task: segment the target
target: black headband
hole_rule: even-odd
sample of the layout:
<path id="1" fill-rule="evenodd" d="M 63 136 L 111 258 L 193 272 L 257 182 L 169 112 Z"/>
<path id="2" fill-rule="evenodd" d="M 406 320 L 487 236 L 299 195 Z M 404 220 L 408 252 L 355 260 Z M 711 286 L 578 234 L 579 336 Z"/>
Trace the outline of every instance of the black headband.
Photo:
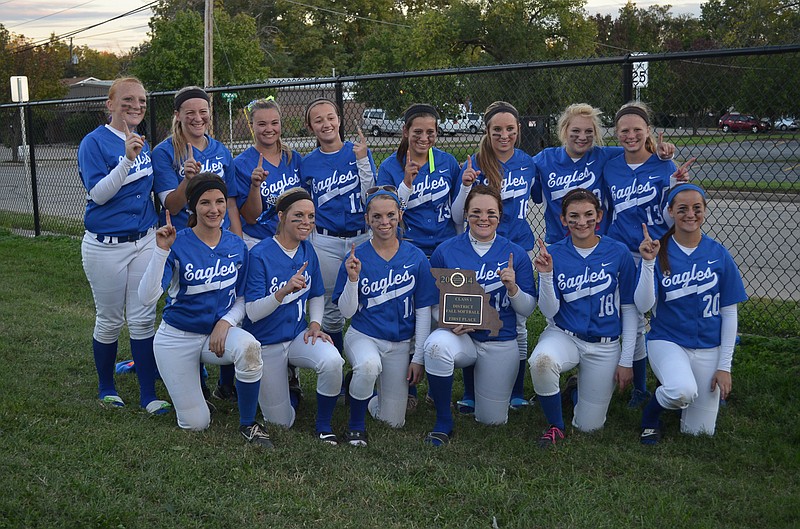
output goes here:
<path id="1" fill-rule="evenodd" d="M 326 103 L 332 105 L 335 109 L 337 116 L 339 115 L 339 110 L 336 104 L 332 101 L 326 98 L 322 97 L 323 98 L 317 98 L 313 100 L 306 106 L 305 115 L 305 122 L 309 123 L 310 110 L 314 107 L 320 104 Z"/>
<path id="2" fill-rule="evenodd" d="M 312 200 L 312 199 L 309 193 L 303 189 L 295 188 L 299 190 L 286 193 L 279 199 L 275 207 L 277 212 L 285 212 L 294 203 L 301 200 Z"/>
<path id="3" fill-rule="evenodd" d="M 487 124 L 489 123 L 492 117 L 499 113 L 509 113 L 513 115 L 518 122 L 519 120 L 519 114 L 517 110 L 512 106 L 507 104 L 501 104 L 485 112 L 483 121 Z"/>
<path id="4" fill-rule="evenodd" d="M 217 189 L 221 191 L 227 200 L 227 188 L 224 182 L 221 178 L 217 177 L 217 178 L 201 181 L 197 186 L 192 189 L 192 196 L 187 196 L 188 208 L 191 212 L 195 212 L 196 205 L 202 195 L 209 190 Z"/>
<path id="5" fill-rule="evenodd" d="M 434 107 L 428 104 L 414 104 L 405 111 L 404 118 L 405 123 L 408 124 L 413 116 L 420 114 L 429 114 L 433 116 L 438 120 L 440 119 L 440 115 Z"/>
<path id="6" fill-rule="evenodd" d="M 614 120 L 615 125 L 621 117 L 625 115 L 632 114 L 636 115 L 640 117 L 644 120 L 647 125 L 650 125 L 650 121 L 647 112 L 643 109 L 634 105 L 621 108 L 616 114 Z"/>
<path id="7" fill-rule="evenodd" d="M 187 100 L 197 98 L 203 99 L 207 102 L 210 102 L 210 99 L 207 93 L 203 90 L 199 88 L 191 88 L 176 94 L 174 101 L 174 108 L 177 112 L 183 103 Z"/>

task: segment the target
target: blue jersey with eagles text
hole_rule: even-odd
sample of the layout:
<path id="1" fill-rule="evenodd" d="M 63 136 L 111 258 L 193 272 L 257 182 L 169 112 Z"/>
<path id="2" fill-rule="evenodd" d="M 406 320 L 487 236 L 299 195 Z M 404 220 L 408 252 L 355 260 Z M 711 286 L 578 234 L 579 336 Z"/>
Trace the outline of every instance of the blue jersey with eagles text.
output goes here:
<path id="1" fill-rule="evenodd" d="M 515 149 L 510 159 L 504 163 L 499 161 L 502 178 L 502 187 L 500 191 L 503 209 L 503 213 L 497 230 L 498 234 L 519 245 L 527 251 L 534 249 L 535 239 L 527 217 L 528 203 L 531 195 L 535 169 L 532 158 L 526 153 L 519 149 Z M 488 183 L 483 173 L 479 173 L 475 183 L 487 185 Z M 477 155 L 472 155 L 472 166 L 475 171 L 480 171 L 477 161 Z M 462 175 L 466 167 L 466 162 L 462 168 Z"/>
<path id="2" fill-rule="evenodd" d="M 264 345 L 281 343 L 292 340 L 307 329 L 306 304 L 308 299 L 322 296 L 325 292 L 317 256 L 309 241 L 301 241 L 294 256 L 290 258 L 272 237 L 262 241 L 251 249 L 249 271 L 245 301 L 252 302 L 275 293 L 281 288 L 308 262 L 304 275 L 306 287 L 285 297 L 278 308 L 266 317 L 254 322 L 247 318 L 242 326 Z"/>
<path id="3" fill-rule="evenodd" d="M 654 273 L 654 280 L 656 292 L 656 303 L 652 310 L 648 340 L 667 340 L 687 348 L 710 348 L 719 346 L 721 342 L 721 321 L 720 308 L 743 302 L 747 297 L 739 271 L 729 252 L 717 241 L 703 234 L 699 246 L 688 256 L 673 240 L 669 239 L 667 248 L 670 274 L 665 277 L 657 258 Z"/>
<path id="4" fill-rule="evenodd" d="M 649 234 L 653 240 L 662 237 L 668 229 L 663 213 L 670 184 L 670 177 L 676 170 L 675 164 L 670 160 L 660 160 L 656 154 L 652 154 L 645 163 L 633 170 L 629 167 L 623 154 L 608 161 L 604 170 L 603 177 L 605 192 L 609 205 L 608 209 L 609 225 L 607 235 L 623 243 L 632 252 L 638 252 L 639 245 L 644 238 L 642 224 L 647 224 Z"/>
<path id="5" fill-rule="evenodd" d="M 326 229 L 334 233 L 365 231 L 366 227 L 361 192 L 361 186 L 353 142 L 345 141 L 341 149 L 334 153 L 324 153 L 319 147 L 303 158 L 300 171 L 302 184 L 312 196 L 316 211 L 316 228 Z M 371 152 L 368 151 L 368 158 L 374 176 L 375 166 Z"/>
<path id="6" fill-rule="evenodd" d="M 427 162 L 421 167 L 412 184 L 412 188 L 403 213 L 404 239 L 421 249 L 429 257 L 438 244 L 456 235 L 456 228 L 452 219 L 451 206 L 459 187 L 461 167 L 453 156 L 433 147 L 434 169 Z M 394 185 L 397 189 L 404 180 L 405 160 L 401 163 L 393 152 L 379 167 L 377 181 L 377 185 Z"/>
<path id="7" fill-rule="evenodd" d="M 401 241 L 398 250 L 388 262 L 377 254 L 370 240 L 356 247 L 355 253 L 362 266 L 358 283 L 358 309 L 351 320 L 351 326 L 363 333 L 374 338 L 396 342 L 410 339 L 414 335 L 416 309 L 438 304 L 439 294 L 427 259 L 422 251 L 406 241 Z M 345 262 L 339 271 L 333 295 L 333 300 L 336 304 L 348 280 Z"/>
<path id="8" fill-rule="evenodd" d="M 532 158 L 536 168 L 536 178 L 534 183 L 533 198 L 536 203 L 545 203 L 545 241 L 549 244 L 555 243 L 568 235 L 569 231 L 562 223 L 560 217 L 562 210 L 562 199 L 571 189 L 581 188 L 589 190 L 597 196 L 603 206 L 605 202 L 602 183 L 603 168 L 608 160 L 623 153 L 622 147 L 602 147 L 596 146 L 589 149 L 579 160 L 573 161 L 564 147 L 552 147 L 544 149 Z M 608 219 L 604 218 L 601 222 L 599 233 L 605 233 Z"/>
<path id="9" fill-rule="evenodd" d="M 211 334 L 217 322 L 230 311 L 237 297 L 243 295 L 248 271 L 248 250 L 243 240 L 224 228 L 219 243 L 212 249 L 197 237 L 191 228 L 185 228 L 178 232 L 166 262 L 162 279 L 162 287 L 168 294 L 163 312 L 163 320 L 173 327 L 189 332 L 201 334 Z"/>
<path id="10" fill-rule="evenodd" d="M 200 172 L 211 172 L 220 176 L 225 182 L 229 198 L 234 198 L 238 195 L 231 153 L 223 144 L 206 135 L 207 147 L 203 150 L 192 147 L 194 159 L 202 166 Z M 174 168 L 175 155 L 171 135 L 155 147 L 153 151 L 153 166 L 155 177 L 154 190 L 157 194 L 176 189 L 184 179 L 184 170 L 182 162 L 178 170 Z M 178 230 L 187 226 L 189 216 L 188 205 L 183 208 L 177 215 L 171 215 L 171 223 Z M 164 225 L 166 221 L 165 214 L 166 208 L 162 208 L 159 220 L 160 225 Z M 231 225 L 226 211 L 222 227 L 227 228 Z"/>
<path id="11" fill-rule="evenodd" d="M 490 303 L 497 310 L 503 325 L 498 335 L 490 338 L 488 330 L 473 331 L 469 336 L 478 341 L 500 341 L 515 340 L 517 335 L 516 326 L 516 313 L 510 303 L 507 290 L 500 279 L 500 270 L 508 266 L 509 255 L 513 254 L 514 268 L 517 286 L 523 291 L 533 296 L 537 296 L 531 260 L 523 248 L 498 234 L 489 251 L 482 256 L 475 252 L 467 232 L 442 243 L 434 252 L 430 260 L 431 268 L 455 268 L 476 270 L 476 280 L 490 296 Z"/>
<path id="12" fill-rule="evenodd" d="M 300 169 L 301 157 L 296 151 L 292 151 L 291 161 L 287 163 L 287 154 L 282 152 L 280 164 L 276 167 L 264 158 L 262 167 L 267 174 L 259 189 L 262 205 L 262 212 L 255 224 L 248 224 L 242 216 L 242 228 L 244 233 L 261 240 L 271 237 L 275 234 L 278 222 L 278 218 L 275 206 L 277 199 L 285 190 L 296 187 L 300 187 Z M 235 172 L 238 191 L 237 205 L 240 210 L 247 200 L 250 189 L 252 173 L 259 161 L 260 153 L 252 146 L 234 159 Z"/>
<path id="13" fill-rule="evenodd" d="M 579 334 L 595 337 L 620 337 L 621 331 L 620 305 L 635 303 L 633 297 L 638 276 L 632 256 L 621 243 L 604 236 L 587 258 L 582 257 L 575 248 L 571 238 L 566 238 L 547 247 L 553 262 L 553 280 L 556 297 L 560 301 L 559 310 L 552 321 L 561 328 Z"/>
<path id="14" fill-rule="evenodd" d="M 96 203 L 87 195 L 87 202 L 84 219 L 85 228 L 90 232 L 114 236 L 121 236 L 144 232 L 156 224 L 157 218 L 151 194 L 153 183 L 153 171 L 149 146 L 146 141 L 140 153 L 135 159 L 121 188 L 109 201 L 101 205 Z M 115 168 L 125 156 L 125 138 L 123 133 L 116 134 L 110 126 L 100 126 L 89 134 L 81 141 L 78 153 L 79 173 L 87 193 Z"/>

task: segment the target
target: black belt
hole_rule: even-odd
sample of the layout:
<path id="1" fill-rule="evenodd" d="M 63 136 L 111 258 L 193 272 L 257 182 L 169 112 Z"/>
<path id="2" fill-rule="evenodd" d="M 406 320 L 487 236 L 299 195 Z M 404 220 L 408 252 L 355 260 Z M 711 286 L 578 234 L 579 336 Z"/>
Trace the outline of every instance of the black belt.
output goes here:
<path id="1" fill-rule="evenodd" d="M 602 337 L 590 336 L 578 333 L 573 332 L 562 328 L 559 326 L 555 326 L 560 330 L 566 334 L 577 338 L 588 343 L 610 343 L 616 341 L 619 337 Z"/>
<path id="2" fill-rule="evenodd" d="M 143 238 L 149 234 L 150 230 L 146 231 L 127 235 L 118 236 L 101 234 L 93 234 L 97 241 L 101 243 L 107 243 L 112 244 L 130 242 L 135 242 Z"/>
<path id="3" fill-rule="evenodd" d="M 336 237 L 341 238 L 349 238 L 356 237 L 364 233 L 364 230 L 349 231 L 339 232 L 334 232 L 320 227 L 316 227 L 316 231 L 320 234 L 328 236 Z"/>

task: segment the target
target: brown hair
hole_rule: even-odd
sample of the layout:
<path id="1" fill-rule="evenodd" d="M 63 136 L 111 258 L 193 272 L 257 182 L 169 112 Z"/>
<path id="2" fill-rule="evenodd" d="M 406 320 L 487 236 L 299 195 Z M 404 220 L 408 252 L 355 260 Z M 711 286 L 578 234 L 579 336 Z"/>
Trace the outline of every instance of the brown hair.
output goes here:
<path id="1" fill-rule="evenodd" d="M 313 201 L 309 193 L 303 187 L 294 187 L 286 190 L 277 198 L 275 205 L 276 215 L 278 215 L 279 221 L 276 228 L 276 235 L 280 233 L 285 222 L 285 214 L 293 204 L 301 200 L 306 200 Z"/>
<path id="2" fill-rule="evenodd" d="M 414 120 L 420 117 L 433 117 L 438 128 L 439 115 L 432 106 L 424 104 L 414 104 L 406 110 L 403 129 L 406 133 L 401 140 L 396 155 L 397 160 L 402 166 L 409 147 L 409 140 L 408 135 L 410 132 L 411 125 Z"/>
<path id="3" fill-rule="evenodd" d="M 495 199 L 497 203 L 499 216 L 502 218 L 503 208 L 502 199 L 499 190 L 487 185 L 474 185 L 470 191 L 466 199 L 464 209 L 466 218 L 471 201 L 478 195 L 489 196 Z"/>
<path id="4" fill-rule="evenodd" d="M 567 193 L 562 200 L 561 207 L 561 216 L 566 218 L 568 206 L 575 202 L 589 202 L 594 206 L 597 211 L 601 211 L 601 205 L 597 196 L 589 190 L 582 188 L 574 188 Z"/>
<path id="5" fill-rule="evenodd" d="M 486 131 L 480 141 L 479 147 L 476 157 L 477 163 L 488 182 L 489 186 L 500 190 L 502 186 L 503 175 L 501 175 L 500 163 L 498 160 L 491 143 L 490 122 L 493 117 L 500 113 L 511 113 L 516 119 L 518 131 L 515 147 L 519 145 L 521 137 L 519 133 L 520 125 L 517 111 L 511 104 L 503 101 L 496 101 L 488 106 L 484 114 L 484 122 L 486 127 Z"/>
<path id="6" fill-rule="evenodd" d="M 260 110 L 274 109 L 277 112 L 282 125 L 282 113 L 279 104 L 273 100 L 261 99 L 254 102 L 251 107 L 247 107 L 247 112 L 251 126 L 253 125 L 255 113 Z M 282 143 L 280 135 L 277 138 L 277 145 L 282 154 L 286 156 L 286 162 L 287 166 L 291 162 L 292 156 L 292 150 L 287 146 Z"/>
<path id="7" fill-rule="evenodd" d="M 190 179 L 187 184 L 185 191 L 185 196 L 187 200 L 187 206 L 191 211 L 186 225 L 191 228 L 197 225 L 197 219 L 195 209 L 197 201 L 204 192 L 214 189 L 220 190 L 227 199 L 228 194 L 226 185 L 223 179 L 215 173 L 211 172 L 203 172 Z"/>

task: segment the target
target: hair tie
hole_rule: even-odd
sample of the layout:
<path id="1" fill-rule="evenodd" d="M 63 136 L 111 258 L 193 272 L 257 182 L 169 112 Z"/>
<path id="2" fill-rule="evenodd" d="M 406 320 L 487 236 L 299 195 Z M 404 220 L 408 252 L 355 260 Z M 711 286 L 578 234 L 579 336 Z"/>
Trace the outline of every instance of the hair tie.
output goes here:
<path id="1" fill-rule="evenodd" d="M 667 199 L 667 204 L 672 205 L 672 203 L 678 193 L 689 190 L 693 190 L 699 192 L 704 199 L 706 199 L 706 194 L 704 190 L 695 184 L 689 183 L 681 183 L 672 188 L 669 192 Z"/>
<path id="2" fill-rule="evenodd" d="M 195 212 L 197 203 L 202 195 L 209 190 L 219 189 L 227 200 L 227 188 L 224 182 L 221 178 L 217 177 L 217 178 L 206 180 L 198 184 L 192 191 L 192 195 L 187 198 L 188 208 L 191 212 Z"/>
<path id="3" fill-rule="evenodd" d="M 312 200 L 310 194 L 305 190 L 301 188 L 295 188 L 286 191 L 279 197 L 275 205 L 276 212 L 285 212 L 293 204 L 301 200 Z"/>
<path id="4" fill-rule="evenodd" d="M 187 100 L 197 98 L 205 100 L 206 102 L 210 102 L 210 99 L 207 93 L 203 90 L 199 88 L 191 88 L 184 91 L 178 92 L 175 96 L 174 103 L 174 107 L 175 111 L 180 110 L 181 105 Z"/>
<path id="5" fill-rule="evenodd" d="M 519 114 L 516 108 L 508 104 L 501 104 L 487 111 L 484 115 L 484 123 L 488 125 L 492 117 L 499 113 L 509 113 L 513 115 L 518 122 L 519 120 Z"/>
<path id="6" fill-rule="evenodd" d="M 429 114 L 435 117 L 436 121 L 440 119 L 440 116 L 438 112 L 432 105 L 426 104 L 414 104 L 407 109 L 404 114 L 404 121 L 407 125 L 413 116 L 417 114 Z"/>
<path id="7" fill-rule="evenodd" d="M 634 105 L 630 105 L 622 108 L 616 113 L 614 120 L 615 125 L 619 120 L 622 116 L 631 114 L 636 115 L 642 118 L 649 127 L 650 123 L 650 119 L 646 111 L 639 107 Z"/>

